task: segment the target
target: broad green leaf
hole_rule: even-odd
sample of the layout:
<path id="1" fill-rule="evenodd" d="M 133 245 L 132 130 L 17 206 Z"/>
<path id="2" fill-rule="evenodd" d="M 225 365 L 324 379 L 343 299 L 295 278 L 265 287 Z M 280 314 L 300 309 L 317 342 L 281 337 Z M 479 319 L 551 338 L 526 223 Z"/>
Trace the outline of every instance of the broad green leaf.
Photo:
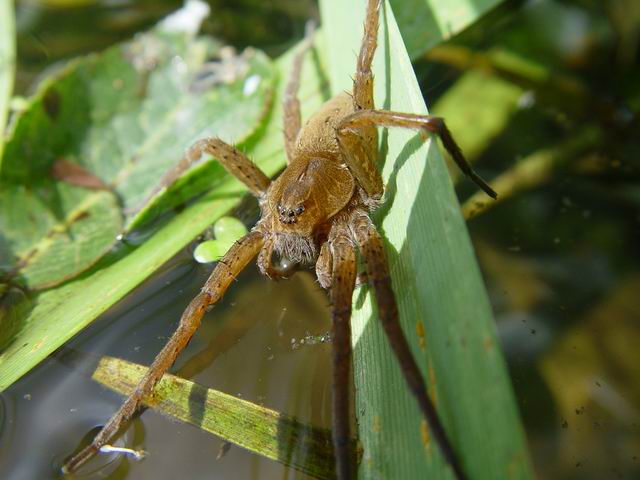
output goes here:
<path id="1" fill-rule="evenodd" d="M 55 288 L 32 295 L 27 313 L 16 320 L 19 324 L 16 335 L 8 346 L 0 354 L 0 390 L 4 390 L 160 267 L 212 223 L 236 205 L 246 190 L 237 180 L 231 178 L 218 168 L 212 168 L 219 176 L 213 189 L 188 206 L 177 215 L 169 219 L 136 249 L 120 244 L 114 253 L 104 258 L 80 277 Z M 282 113 L 280 108 L 273 108 L 268 116 L 268 121 L 245 143 L 247 152 L 267 175 L 275 175 L 285 164 L 282 136 Z M 326 85 L 312 56 L 308 54 L 303 73 L 304 77 L 300 92 L 303 114 L 307 115 L 318 107 L 326 97 Z M 285 78 L 293 55 L 290 51 L 277 61 L 276 66 L 279 76 Z M 279 82 L 273 98 L 273 105 L 281 105 L 284 82 Z M 219 167 L 214 161 L 201 168 L 206 171 L 209 166 Z"/>
<path id="2" fill-rule="evenodd" d="M 386 185 L 386 201 L 376 218 L 387 242 L 387 252 L 402 323 L 415 355 L 419 360 L 442 419 L 467 471 L 478 479 L 512 478 L 525 479 L 532 476 L 522 428 L 504 362 L 496 336 L 489 302 L 445 164 L 433 142 L 423 145 L 415 132 L 393 129 L 381 135 L 382 149 L 385 153 L 383 175 Z M 431 441 L 416 404 L 404 381 L 375 314 L 375 306 L 368 289 L 364 289 L 354 298 L 353 332 L 356 396 L 359 435 L 364 451 L 358 478 L 453 478 L 450 470 Z M 376 103 L 378 108 L 415 113 L 427 113 L 406 51 L 389 5 L 385 1 L 378 50 L 374 65 Z M 337 0 L 325 0 L 321 2 L 333 92 L 350 89 L 354 66 L 354 53 L 359 49 L 361 30 L 364 14 L 364 2 L 346 4 Z"/>
<path id="3" fill-rule="evenodd" d="M 269 60 L 257 50 L 247 50 L 241 55 L 210 62 L 220 51 L 219 45 L 208 39 L 195 37 L 192 31 L 170 29 L 165 21 L 150 32 L 136 36 L 132 41 L 71 63 L 63 72 L 45 83 L 18 119 L 6 148 L 0 171 L 0 274 L 33 290 L 53 286 L 71 278 L 90 267 L 112 247 L 129 214 L 139 208 L 164 174 L 179 160 L 185 149 L 197 139 L 207 136 L 217 136 L 231 143 L 244 141 L 260 126 L 271 99 L 274 71 Z M 203 185 L 183 184 L 180 200 L 164 201 L 165 207 L 204 191 Z M 212 169 L 202 180 L 212 183 L 221 170 Z"/>
<path id="4" fill-rule="evenodd" d="M 410 58 L 415 59 L 429 49 L 463 30 L 482 16 L 502 2 L 502 0 L 450 0 L 446 1 L 434 0 L 390 0 L 396 19 Z"/>
<path id="5" fill-rule="evenodd" d="M 8 114 L 10 100 L 12 93 L 14 77 L 15 57 L 15 36 L 14 13 L 13 2 L 10 0 L 0 0 L 0 167 L 2 160 L 2 154 L 4 146 L 4 135 Z"/>
<path id="6" fill-rule="evenodd" d="M 255 453 L 279 462 L 318 479 L 335 479 L 333 450 L 330 431 L 299 422 L 293 417 L 177 377 L 166 374 L 155 388 L 153 396 L 144 400 L 144 404 L 164 414 L 196 426 Z M 95 380 L 124 395 L 129 395 L 146 371 L 146 367 L 111 357 L 102 357 L 93 375 Z"/>

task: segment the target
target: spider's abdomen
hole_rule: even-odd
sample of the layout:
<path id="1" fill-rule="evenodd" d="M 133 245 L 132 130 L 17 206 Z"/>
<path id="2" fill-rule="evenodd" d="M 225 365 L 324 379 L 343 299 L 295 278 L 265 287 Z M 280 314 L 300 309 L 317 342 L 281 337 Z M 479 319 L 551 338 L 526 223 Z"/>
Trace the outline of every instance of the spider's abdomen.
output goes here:
<path id="1" fill-rule="evenodd" d="M 354 112 L 353 101 L 351 97 L 345 92 L 337 95 L 328 101 L 317 111 L 313 114 L 300 130 L 296 144 L 296 153 L 300 156 L 312 156 L 321 153 L 337 159 L 341 156 L 335 133 L 337 126 L 344 117 Z"/>

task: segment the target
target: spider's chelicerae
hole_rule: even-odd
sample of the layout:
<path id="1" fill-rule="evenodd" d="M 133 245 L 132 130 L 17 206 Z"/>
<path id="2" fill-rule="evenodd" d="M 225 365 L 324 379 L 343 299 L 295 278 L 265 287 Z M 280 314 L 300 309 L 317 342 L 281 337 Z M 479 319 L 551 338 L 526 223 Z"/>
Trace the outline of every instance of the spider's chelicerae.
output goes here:
<path id="1" fill-rule="evenodd" d="M 366 270 L 366 276 L 376 295 L 379 316 L 406 380 L 428 423 L 442 453 L 458 478 L 466 478 L 427 392 L 425 383 L 401 329 L 381 237 L 368 214 L 380 201 L 384 191 L 382 178 L 377 168 L 377 127 L 403 127 L 436 134 L 459 167 L 490 196 L 495 198 L 496 194 L 469 166 L 448 130 L 442 118 L 374 109 L 372 61 L 376 49 L 380 7 L 379 0 L 368 0 L 364 32 L 351 93 L 342 92 L 327 102 L 302 126 L 297 95 L 303 56 L 311 43 L 309 38 L 294 58 L 291 76 L 286 88 L 284 102 L 284 140 L 288 166 L 273 182 L 242 152 L 218 139 L 208 138 L 195 143 L 176 167 L 163 178 L 161 186 L 167 186 L 205 153 L 219 160 L 227 171 L 242 181 L 259 200 L 262 216 L 251 232 L 235 243 L 219 262 L 201 290 L 184 311 L 177 329 L 133 392 L 90 444 L 64 465 L 67 471 L 74 470 L 100 450 L 140 406 L 141 401 L 170 367 L 196 331 L 204 314 L 211 305 L 219 301 L 230 284 L 255 256 L 261 273 L 271 278 L 280 278 L 290 273 L 275 266 L 276 260 L 293 265 L 315 265 L 319 284 L 329 292 L 333 325 L 333 432 L 337 477 L 343 480 L 354 476 L 354 463 L 350 446 L 350 413 L 349 390 L 352 354 L 350 332 L 351 305 L 357 270 L 356 251 L 360 251 Z"/>

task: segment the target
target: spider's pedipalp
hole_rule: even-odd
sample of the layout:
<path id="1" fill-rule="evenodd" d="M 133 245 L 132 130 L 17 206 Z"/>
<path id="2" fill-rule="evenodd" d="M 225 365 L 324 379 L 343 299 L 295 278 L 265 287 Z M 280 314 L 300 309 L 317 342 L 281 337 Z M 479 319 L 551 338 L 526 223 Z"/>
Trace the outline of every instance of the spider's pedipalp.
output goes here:
<path id="1" fill-rule="evenodd" d="M 272 234 L 266 237 L 264 245 L 258 256 L 257 263 L 259 269 L 261 273 L 271 279 L 277 280 L 285 278 L 291 275 L 292 271 L 290 271 L 289 265 L 285 265 L 285 268 L 281 268 L 280 264 L 276 269 L 273 263 L 274 261 L 274 253 L 276 246 L 276 236 Z"/>

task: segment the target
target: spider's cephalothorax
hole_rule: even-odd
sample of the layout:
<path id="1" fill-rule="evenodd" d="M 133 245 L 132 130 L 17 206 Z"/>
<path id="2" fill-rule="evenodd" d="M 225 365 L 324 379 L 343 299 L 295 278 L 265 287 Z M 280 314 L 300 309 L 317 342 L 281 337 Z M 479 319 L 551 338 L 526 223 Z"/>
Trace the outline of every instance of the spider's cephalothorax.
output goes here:
<path id="1" fill-rule="evenodd" d="M 299 131 L 292 150 L 292 156 L 286 169 L 268 188 L 263 204 L 262 219 L 255 228 L 264 234 L 265 244 L 257 262 L 262 272 L 271 277 L 285 276 L 277 269 L 273 268 L 274 255 L 289 266 L 297 264 L 315 264 L 322 247 L 329 239 L 334 224 L 348 212 L 361 205 L 361 189 L 342 157 L 336 134 L 339 120 L 354 111 L 353 102 L 346 94 L 341 94 L 324 104 Z M 331 273 L 324 271 L 322 277 Z M 324 255 L 330 254 L 325 250 Z"/>
<path id="2" fill-rule="evenodd" d="M 351 361 L 350 323 L 352 295 L 356 280 L 356 250 L 360 252 L 369 282 L 373 287 L 378 305 L 378 315 L 407 382 L 430 426 L 430 431 L 457 478 L 466 478 L 427 392 L 426 386 L 399 324 L 398 313 L 385 258 L 382 239 L 368 215 L 371 208 L 379 203 L 383 193 L 383 182 L 377 167 L 377 127 L 403 127 L 436 134 L 459 167 L 489 195 L 495 198 L 496 194 L 469 166 L 441 118 L 374 109 L 372 62 L 377 43 L 379 0 L 368 0 L 363 40 L 356 67 L 352 93 L 341 93 L 327 102 L 301 127 L 300 110 L 297 93 L 303 56 L 310 45 L 310 37 L 294 58 L 291 75 L 284 97 L 284 137 L 288 166 L 273 183 L 240 151 L 218 139 L 210 138 L 197 141 L 174 169 L 165 175 L 159 188 L 166 187 L 205 152 L 215 158 L 233 175 L 243 182 L 260 201 L 263 216 L 253 230 L 234 244 L 217 265 L 200 292 L 187 307 L 176 331 L 159 354 L 138 386 L 90 444 L 64 466 L 70 472 L 91 457 L 113 437 L 175 360 L 197 329 L 206 310 L 220 299 L 233 280 L 256 255 L 261 272 L 272 278 L 287 276 L 297 264 L 314 264 L 320 284 L 329 291 L 333 323 L 333 436 L 338 480 L 354 477 L 354 457 L 350 445 L 350 411 L 349 392 Z"/>

